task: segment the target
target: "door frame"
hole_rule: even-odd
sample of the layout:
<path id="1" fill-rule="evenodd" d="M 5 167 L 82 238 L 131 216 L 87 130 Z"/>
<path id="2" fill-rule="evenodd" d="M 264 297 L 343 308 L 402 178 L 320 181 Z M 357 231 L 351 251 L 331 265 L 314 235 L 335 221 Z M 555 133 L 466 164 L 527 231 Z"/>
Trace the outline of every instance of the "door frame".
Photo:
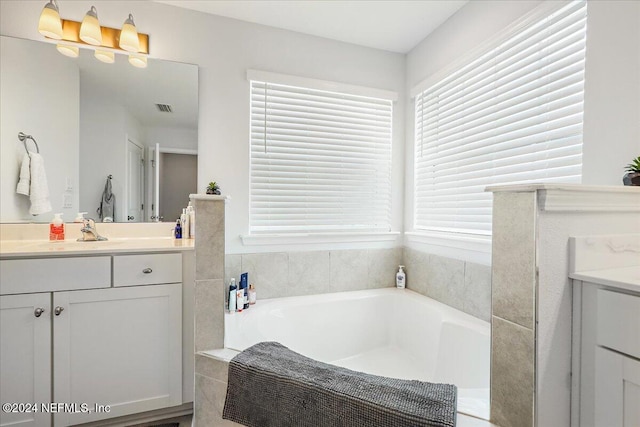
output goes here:
<path id="1" fill-rule="evenodd" d="M 127 219 L 129 208 L 129 188 L 130 180 L 128 160 L 129 160 L 129 142 L 140 148 L 142 153 L 142 166 L 143 170 L 140 178 L 141 182 L 141 192 L 140 199 L 143 205 L 141 220 L 136 222 L 145 222 L 147 217 L 147 211 L 148 207 L 145 199 L 146 189 L 146 160 L 145 145 L 141 143 L 135 138 L 131 137 L 129 134 L 125 134 L 125 182 L 123 202 L 124 209 L 123 214 L 122 222 L 129 222 Z"/>

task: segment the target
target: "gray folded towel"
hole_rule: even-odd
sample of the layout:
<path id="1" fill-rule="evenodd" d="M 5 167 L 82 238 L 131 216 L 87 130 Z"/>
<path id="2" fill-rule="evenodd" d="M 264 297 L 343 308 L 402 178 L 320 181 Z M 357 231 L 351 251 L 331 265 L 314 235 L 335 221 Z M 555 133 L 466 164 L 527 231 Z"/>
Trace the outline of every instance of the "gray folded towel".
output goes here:
<path id="1" fill-rule="evenodd" d="M 387 378 L 354 371 L 314 360 L 301 355 L 276 342 L 261 342 L 243 351 L 230 361 L 227 393 L 223 413 L 223 418 L 251 427 L 333 427 L 344 426 L 391 427 L 427 426 L 434 427 L 455 427 L 456 413 L 457 387 L 453 385 Z"/>
<path id="2" fill-rule="evenodd" d="M 112 191 L 112 187 L 111 178 L 109 177 L 106 182 L 104 190 L 102 195 L 100 204 L 97 210 L 98 215 L 101 221 L 106 222 L 115 222 L 115 196 Z"/>

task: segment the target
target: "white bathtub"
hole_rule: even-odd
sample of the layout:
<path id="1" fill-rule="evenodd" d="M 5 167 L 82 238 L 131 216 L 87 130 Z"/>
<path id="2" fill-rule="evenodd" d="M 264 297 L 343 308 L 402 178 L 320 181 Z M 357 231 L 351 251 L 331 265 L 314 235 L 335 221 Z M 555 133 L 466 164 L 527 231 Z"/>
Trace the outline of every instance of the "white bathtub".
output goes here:
<path id="1" fill-rule="evenodd" d="M 490 328 L 489 323 L 409 290 L 383 289 L 262 300 L 240 313 L 225 313 L 225 347 L 240 351 L 260 341 L 277 341 L 295 351 L 312 358 L 351 369 L 384 376 L 455 384 L 458 388 L 458 412 L 489 419 Z"/>

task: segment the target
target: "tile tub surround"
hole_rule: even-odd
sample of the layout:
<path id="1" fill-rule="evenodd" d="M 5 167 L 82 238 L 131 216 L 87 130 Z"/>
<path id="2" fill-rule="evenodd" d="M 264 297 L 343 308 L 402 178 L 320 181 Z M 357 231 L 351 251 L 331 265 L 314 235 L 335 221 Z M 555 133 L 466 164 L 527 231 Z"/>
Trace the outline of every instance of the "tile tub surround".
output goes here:
<path id="1" fill-rule="evenodd" d="M 435 255 L 406 247 L 403 251 L 402 263 L 405 267 L 408 288 L 486 321 L 491 321 L 491 267 Z"/>
<path id="2" fill-rule="evenodd" d="M 258 299 L 306 295 L 387 287 L 395 286 L 395 274 L 402 259 L 402 248 L 391 249 L 367 249 L 328 251 L 283 252 L 265 253 L 231 254 L 225 256 L 225 284 L 228 285 L 233 276 L 238 281 L 241 273 L 249 272 L 249 282 L 255 284 Z"/>
<path id="3" fill-rule="evenodd" d="M 518 426 L 567 427 L 571 426 L 571 326 L 572 298 L 570 278 L 569 237 L 597 234 L 623 234 L 640 232 L 640 189 L 620 186 L 600 186 L 533 184 L 495 187 L 488 190 L 494 192 L 493 211 L 493 244 L 492 251 L 493 293 L 491 391 L 492 421 L 504 427 Z"/>

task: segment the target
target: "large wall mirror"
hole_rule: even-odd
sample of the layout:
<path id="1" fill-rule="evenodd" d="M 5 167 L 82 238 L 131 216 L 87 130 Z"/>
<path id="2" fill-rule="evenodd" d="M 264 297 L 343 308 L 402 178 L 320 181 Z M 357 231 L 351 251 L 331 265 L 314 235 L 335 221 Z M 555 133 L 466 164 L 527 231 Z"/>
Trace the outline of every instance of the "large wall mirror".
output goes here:
<path id="1" fill-rule="evenodd" d="M 106 64 L 95 59 L 91 50 L 81 50 L 79 58 L 69 58 L 58 53 L 54 44 L 0 36 L 0 166 L 2 173 L 0 184 L 0 222 L 49 222 L 55 212 L 63 212 L 65 222 L 73 221 L 77 212 L 88 212 L 87 217 L 97 218 L 97 210 L 108 180 L 115 198 L 115 222 L 174 221 L 188 202 L 188 194 L 196 193 L 198 96 L 198 69 L 196 65 L 149 59 L 147 68 L 141 69 L 131 66 L 124 55 L 116 55 L 116 63 Z M 26 150 L 18 135 L 19 131 L 34 136 L 44 161 L 52 211 L 35 217 L 29 214 L 30 198 L 15 192 Z M 37 146 L 31 141 L 26 141 L 29 150 L 35 151 Z"/>

